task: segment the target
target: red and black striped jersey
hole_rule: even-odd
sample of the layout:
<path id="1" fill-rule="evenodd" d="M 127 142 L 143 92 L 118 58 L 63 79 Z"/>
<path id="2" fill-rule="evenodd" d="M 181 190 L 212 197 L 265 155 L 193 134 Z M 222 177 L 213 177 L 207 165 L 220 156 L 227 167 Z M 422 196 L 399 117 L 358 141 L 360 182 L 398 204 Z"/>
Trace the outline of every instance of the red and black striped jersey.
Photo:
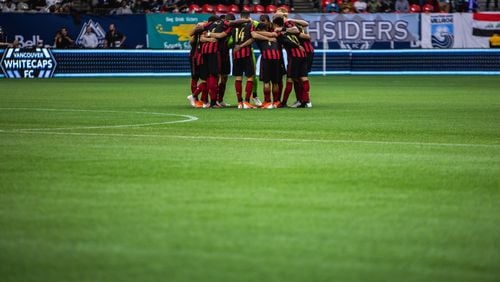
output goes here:
<path id="1" fill-rule="evenodd" d="M 282 34 L 283 33 L 278 33 L 278 42 L 281 43 L 287 52 L 287 55 L 290 59 L 290 57 L 295 58 L 300 58 L 307 57 L 307 56 L 304 50 L 299 47 L 301 47 L 299 39 L 297 35 L 288 33 Z"/>
<path id="2" fill-rule="evenodd" d="M 224 45 L 226 41 L 225 37 L 221 39 L 217 39 L 219 40 L 216 42 L 203 42 L 201 47 L 203 55 L 204 54 L 212 54 L 217 53 L 220 51 L 222 43 Z M 222 32 L 226 32 L 228 34 L 230 33 L 230 29 L 227 25 L 226 22 L 220 21 L 217 21 L 213 22 L 209 22 L 204 26 L 204 30 L 208 32 L 218 33 Z"/>
<path id="3" fill-rule="evenodd" d="M 310 39 L 303 39 L 299 37 L 300 42 L 303 47 L 304 47 L 305 51 L 307 54 L 314 53 L 314 48 Z M 302 26 L 298 25 L 297 24 L 297 29 L 298 27 L 300 33 L 304 33 L 305 31 L 305 30 Z"/>
<path id="4" fill-rule="evenodd" d="M 279 43 L 277 41 L 273 42 L 265 40 L 257 40 L 256 42 L 259 47 L 261 51 L 262 57 L 264 59 L 277 60 L 281 59 L 281 47 Z"/>
<path id="5" fill-rule="evenodd" d="M 251 33 L 253 30 L 253 23 L 247 23 L 239 25 L 232 29 L 231 35 L 233 40 L 234 45 L 240 45 L 247 41 L 247 40 L 252 39 Z M 233 58 L 236 59 L 244 58 L 252 55 L 252 48 L 251 44 L 249 45 L 244 47 L 235 52 L 233 48 Z"/>

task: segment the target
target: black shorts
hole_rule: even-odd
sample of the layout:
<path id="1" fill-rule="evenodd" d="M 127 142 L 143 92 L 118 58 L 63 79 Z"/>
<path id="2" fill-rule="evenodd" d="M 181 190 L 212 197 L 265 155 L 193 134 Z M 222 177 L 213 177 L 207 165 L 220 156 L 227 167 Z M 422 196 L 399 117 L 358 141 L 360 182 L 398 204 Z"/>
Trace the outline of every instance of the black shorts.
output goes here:
<path id="1" fill-rule="evenodd" d="M 248 56 L 243 58 L 237 59 L 233 59 L 233 68 L 232 75 L 235 76 L 243 76 L 244 72 L 246 77 L 251 77 L 255 75 L 255 68 L 253 58 L 252 56 Z"/>
<path id="2" fill-rule="evenodd" d="M 200 78 L 204 79 L 209 78 L 207 77 L 211 75 L 215 76 L 219 76 L 221 67 L 220 54 L 218 53 L 213 53 L 209 54 L 203 54 L 203 62 L 200 74 Z"/>
<path id="3" fill-rule="evenodd" d="M 314 59 L 314 53 L 307 53 L 307 59 L 308 73 L 311 72 Z"/>
<path id="4" fill-rule="evenodd" d="M 191 76 L 193 79 L 197 79 L 201 78 L 201 73 L 202 63 L 201 54 L 197 57 L 196 55 L 190 56 L 190 62 Z"/>
<path id="5" fill-rule="evenodd" d="M 229 75 L 231 71 L 231 67 L 229 53 L 226 54 L 222 53 L 221 56 L 221 65 L 220 74 L 223 75 Z"/>
<path id="6" fill-rule="evenodd" d="M 279 83 L 282 79 L 282 73 L 281 64 L 280 60 L 261 59 L 260 66 L 260 80 L 266 83 L 271 82 L 275 84 Z"/>
<path id="7" fill-rule="evenodd" d="M 295 58 L 291 57 L 293 58 L 288 58 L 287 72 L 287 76 L 290 78 L 294 78 L 307 77 L 308 75 L 307 57 L 299 58 Z"/>

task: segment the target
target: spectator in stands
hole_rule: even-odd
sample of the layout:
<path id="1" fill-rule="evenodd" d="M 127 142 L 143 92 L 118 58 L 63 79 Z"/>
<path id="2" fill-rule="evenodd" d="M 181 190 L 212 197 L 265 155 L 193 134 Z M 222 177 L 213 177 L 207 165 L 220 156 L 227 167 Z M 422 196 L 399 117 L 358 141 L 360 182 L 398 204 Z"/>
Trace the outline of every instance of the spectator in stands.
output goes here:
<path id="1" fill-rule="evenodd" d="M 131 14 L 133 13 L 131 9 L 126 0 L 122 0 L 119 7 L 111 11 L 110 14 L 122 15 L 125 14 Z"/>
<path id="2" fill-rule="evenodd" d="M 83 35 L 81 41 L 81 43 L 82 47 L 87 48 L 97 48 L 99 44 L 99 41 L 96 35 L 93 31 L 91 26 L 86 27 L 86 31 Z"/>
<path id="3" fill-rule="evenodd" d="M 326 5 L 325 10 L 328 13 L 338 13 L 340 12 L 340 8 L 337 1 L 331 1 Z"/>
<path id="4" fill-rule="evenodd" d="M 12 43 L 6 42 L 0 42 L 0 48 L 19 48 L 21 47 L 19 42 L 18 40 L 14 40 Z"/>
<path id="5" fill-rule="evenodd" d="M 189 12 L 188 11 L 188 6 L 186 1 L 184 0 L 166 0 L 163 5 L 160 9 L 161 12 L 183 13 Z"/>
<path id="6" fill-rule="evenodd" d="M 359 0 L 354 3 L 355 12 L 358 13 L 365 13 L 367 10 L 367 2 L 366 4 L 365 0 Z"/>
<path id="7" fill-rule="evenodd" d="M 369 0 L 367 9 L 369 13 L 377 13 L 381 12 L 381 8 L 382 6 L 381 0 Z"/>
<path id="8" fill-rule="evenodd" d="M 105 47 L 108 48 L 123 48 L 124 46 L 123 44 L 127 37 L 122 34 L 123 33 L 118 32 L 114 24 L 110 24 L 108 32 L 106 33 L 105 40 Z"/>
<path id="9" fill-rule="evenodd" d="M 351 0 L 343 0 L 340 8 L 342 13 L 353 13 L 355 11 L 354 8 L 353 4 Z"/>
<path id="10" fill-rule="evenodd" d="M 5 2 L 1 3 L 0 4 L 0 8 L 1 12 L 15 12 L 16 10 L 16 5 L 10 0 L 6 0 Z"/>
<path id="11" fill-rule="evenodd" d="M 74 41 L 68 34 L 67 28 L 66 27 L 62 27 L 57 33 L 54 39 L 54 42 L 55 48 L 62 49 L 67 49 L 73 47 Z"/>
<path id="12" fill-rule="evenodd" d="M 393 8 L 394 6 L 391 0 L 381 0 L 381 7 L 379 11 L 379 12 L 384 13 L 391 13 L 395 10 Z"/>
<path id="13" fill-rule="evenodd" d="M 486 10 L 490 10 L 490 4 L 491 0 L 486 0 Z M 494 0 L 494 6 L 495 10 L 498 10 L 498 0 Z"/>
<path id="14" fill-rule="evenodd" d="M 408 13 L 409 11 L 409 5 L 410 7 L 408 0 L 396 0 L 395 3 L 394 11 L 398 13 Z"/>
<path id="15" fill-rule="evenodd" d="M 439 2 L 439 8 L 441 12 L 447 13 L 451 12 L 450 9 L 450 0 L 438 0 Z"/>

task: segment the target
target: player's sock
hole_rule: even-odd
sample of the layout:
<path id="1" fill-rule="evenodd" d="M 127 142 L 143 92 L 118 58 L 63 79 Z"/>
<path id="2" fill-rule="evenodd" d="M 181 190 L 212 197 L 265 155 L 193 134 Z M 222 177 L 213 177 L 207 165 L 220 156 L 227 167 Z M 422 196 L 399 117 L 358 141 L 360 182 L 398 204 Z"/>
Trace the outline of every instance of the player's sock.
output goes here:
<path id="1" fill-rule="evenodd" d="M 294 81 L 294 88 L 297 102 L 298 101 L 303 101 L 302 92 L 303 94 L 303 83 L 300 81 Z"/>
<path id="2" fill-rule="evenodd" d="M 218 91 L 218 101 L 221 102 L 223 101 L 225 93 L 226 87 L 226 82 L 221 82 L 220 84 L 219 82 Z"/>
<path id="3" fill-rule="evenodd" d="M 253 85 L 253 81 L 246 80 L 248 81 L 246 81 L 245 94 L 245 101 L 248 102 L 249 102 L 252 94 Z"/>
<path id="4" fill-rule="evenodd" d="M 272 88 L 273 96 L 273 102 L 277 102 L 280 101 L 280 94 L 279 87 L 274 87 Z"/>
<path id="5" fill-rule="evenodd" d="M 264 85 L 264 102 L 268 103 L 271 102 L 271 94 L 270 87 L 265 87 Z"/>
<path id="6" fill-rule="evenodd" d="M 242 102 L 243 101 L 242 96 L 242 81 L 240 80 L 235 80 L 235 86 L 236 94 L 238 102 Z"/>
<path id="7" fill-rule="evenodd" d="M 207 81 L 209 92 L 210 100 L 214 102 L 217 101 L 217 80 L 215 76 L 209 76 L 209 79 L 208 77 Z"/>
<path id="8" fill-rule="evenodd" d="M 310 92 L 310 85 L 308 80 L 302 82 L 302 102 L 305 103 L 309 103 L 310 101 L 309 90 Z"/>
<path id="9" fill-rule="evenodd" d="M 195 90 L 194 92 L 193 90 L 193 96 L 196 98 L 194 99 L 198 99 L 199 94 L 204 92 L 205 90 L 206 92 L 207 83 L 204 81 L 200 83 Z"/>
<path id="10" fill-rule="evenodd" d="M 286 84 L 285 89 L 283 95 L 283 104 L 286 104 L 288 100 L 290 94 L 292 90 L 293 82 L 291 82 L 287 81 Z"/>
<path id="11" fill-rule="evenodd" d="M 195 93 L 195 90 L 196 92 L 198 86 L 197 85 L 197 81 L 199 80 L 192 78 L 191 83 L 191 93 Z"/>

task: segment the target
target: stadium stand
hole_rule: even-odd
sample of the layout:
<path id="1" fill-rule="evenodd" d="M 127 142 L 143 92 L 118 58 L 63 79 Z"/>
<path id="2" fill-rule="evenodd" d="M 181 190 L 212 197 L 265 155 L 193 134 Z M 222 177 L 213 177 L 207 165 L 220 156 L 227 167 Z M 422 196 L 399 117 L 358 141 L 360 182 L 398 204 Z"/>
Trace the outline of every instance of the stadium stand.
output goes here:
<path id="1" fill-rule="evenodd" d="M 216 1 L 200 0 L 165 0 L 161 1 L 151 0 L 0 0 L 0 12 L 31 12 L 73 14 L 95 14 L 99 15 L 112 14 L 151 13 L 221 13 L 245 11 L 257 13 L 267 12 L 272 13 L 278 7 L 285 7 L 291 12 L 299 13 L 322 12 L 327 13 L 331 12 L 335 13 L 340 12 L 338 8 L 342 4 L 342 0 L 255 0 L 220 0 Z M 498 3 L 493 0 L 449 0 L 445 1 L 433 0 L 422 1 L 418 0 L 410 0 L 410 12 L 414 13 L 425 12 L 455 12 L 492 11 L 499 10 L 497 6 L 489 2 Z M 379 1 L 388 5 L 390 9 L 370 9 L 370 3 L 378 0 L 368 0 L 368 12 L 381 12 L 394 11 L 395 0 L 385 0 Z M 357 0 L 352 0 L 353 5 Z"/>

